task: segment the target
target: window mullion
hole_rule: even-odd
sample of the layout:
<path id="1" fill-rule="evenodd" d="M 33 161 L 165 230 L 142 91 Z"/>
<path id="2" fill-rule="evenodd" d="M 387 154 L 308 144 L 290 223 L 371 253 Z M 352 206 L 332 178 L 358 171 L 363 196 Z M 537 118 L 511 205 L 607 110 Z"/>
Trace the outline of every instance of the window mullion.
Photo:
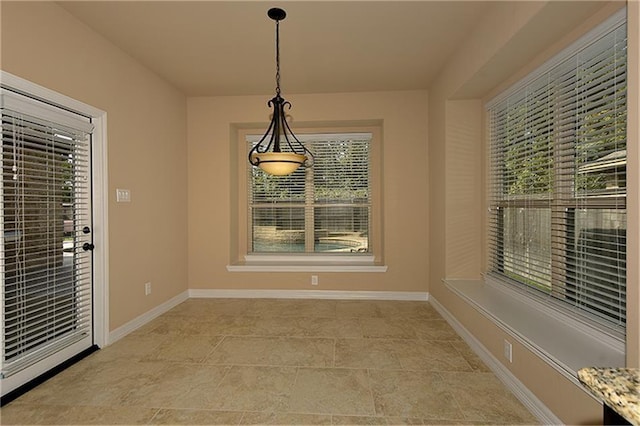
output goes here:
<path id="1" fill-rule="evenodd" d="M 575 149 L 573 143 L 562 143 L 567 140 L 575 140 L 576 135 L 575 114 L 567 114 L 566 111 L 574 108 L 573 103 L 569 106 L 560 102 L 567 91 L 573 92 L 573 86 L 563 88 L 556 85 L 554 89 L 556 92 L 553 119 L 554 130 L 553 157 L 553 196 L 551 208 L 551 293 L 564 298 L 565 284 L 567 280 L 567 250 L 571 245 L 569 229 L 569 222 L 572 218 L 570 210 L 567 205 L 567 200 L 573 200 L 575 167 L 574 163 Z M 553 73 L 550 81 L 555 81 Z"/>
<path id="2" fill-rule="evenodd" d="M 305 210 L 304 215 L 305 219 L 305 252 L 311 253 L 315 251 L 314 210 L 315 193 L 314 180 L 314 169 L 312 167 L 306 169 L 305 178 Z"/>

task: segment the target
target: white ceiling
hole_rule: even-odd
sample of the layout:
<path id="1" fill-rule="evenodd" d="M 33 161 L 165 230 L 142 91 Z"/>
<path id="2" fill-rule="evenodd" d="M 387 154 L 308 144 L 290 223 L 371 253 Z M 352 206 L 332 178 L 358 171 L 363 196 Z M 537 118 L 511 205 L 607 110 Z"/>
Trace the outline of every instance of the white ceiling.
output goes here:
<path id="1" fill-rule="evenodd" d="M 287 17 L 280 23 L 281 71 L 281 87 L 284 98 L 290 94 L 427 89 L 451 55 L 472 32 L 476 24 L 495 6 L 506 5 L 503 1 L 420 0 L 358 1 L 351 0 L 289 1 L 200 0 L 196 1 L 58 1 L 67 11 L 189 96 L 272 95 L 275 88 L 275 22 L 266 16 L 271 6 L 286 9 Z M 547 1 L 533 19 L 497 53 L 493 59 L 463 91 L 474 96 L 480 96 L 527 63 L 531 58 L 586 19 L 606 2 L 590 0 Z"/>
<path id="2" fill-rule="evenodd" d="M 426 89 L 455 48 L 471 30 L 474 24 L 491 3 L 478 1 L 315 1 L 267 2 L 263 1 L 61 1 L 59 5 L 189 96 L 272 94 L 275 86 L 275 24 L 265 13 L 273 6 L 284 8 L 288 15 L 280 24 L 282 94 Z"/>

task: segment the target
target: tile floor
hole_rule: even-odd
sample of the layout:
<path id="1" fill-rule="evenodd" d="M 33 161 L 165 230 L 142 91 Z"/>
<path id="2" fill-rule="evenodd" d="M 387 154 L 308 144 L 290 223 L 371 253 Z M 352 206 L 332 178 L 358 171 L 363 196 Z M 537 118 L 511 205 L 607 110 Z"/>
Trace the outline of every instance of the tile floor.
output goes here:
<path id="1" fill-rule="evenodd" d="M 427 302 L 306 300 L 244 299 L 190 299 L 112 345 L 89 356 L 1 409 L 0 424 L 367 424 L 537 424 L 536 420 L 502 384 Z"/>

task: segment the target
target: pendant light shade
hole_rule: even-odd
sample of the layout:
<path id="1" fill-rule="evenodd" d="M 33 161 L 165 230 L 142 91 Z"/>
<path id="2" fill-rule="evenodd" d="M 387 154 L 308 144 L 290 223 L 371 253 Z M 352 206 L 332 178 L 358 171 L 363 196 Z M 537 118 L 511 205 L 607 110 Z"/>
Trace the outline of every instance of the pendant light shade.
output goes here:
<path id="1" fill-rule="evenodd" d="M 268 16 L 276 22 L 276 95 L 268 102 L 268 106 L 274 109 L 269 127 L 261 139 L 251 150 L 248 157 L 250 164 L 259 167 L 268 174 L 281 176 L 291 174 L 301 166 L 310 168 L 313 164 L 313 155 L 298 139 L 289 127 L 286 118 L 285 107 L 291 108 L 291 104 L 280 96 L 279 26 L 279 22 L 286 17 L 286 12 L 278 8 L 273 8 L 268 11 Z"/>
<path id="2" fill-rule="evenodd" d="M 263 153 L 256 153 L 252 154 L 252 164 L 256 164 L 268 174 L 281 176 L 293 173 L 299 166 L 303 165 L 307 159 L 305 155 L 292 152 L 265 152 Z"/>

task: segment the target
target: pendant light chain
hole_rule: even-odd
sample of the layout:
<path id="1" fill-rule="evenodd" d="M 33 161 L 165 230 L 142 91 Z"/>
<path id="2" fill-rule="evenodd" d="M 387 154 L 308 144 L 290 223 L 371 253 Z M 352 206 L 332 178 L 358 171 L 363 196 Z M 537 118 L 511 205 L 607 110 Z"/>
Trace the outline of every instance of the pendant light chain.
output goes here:
<path id="1" fill-rule="evenodd" d="M 281 92 L 280 85 L 280 60 L 279 37 L 279 20 L 276 20 L 276 94 L 279 98 Z"/>

